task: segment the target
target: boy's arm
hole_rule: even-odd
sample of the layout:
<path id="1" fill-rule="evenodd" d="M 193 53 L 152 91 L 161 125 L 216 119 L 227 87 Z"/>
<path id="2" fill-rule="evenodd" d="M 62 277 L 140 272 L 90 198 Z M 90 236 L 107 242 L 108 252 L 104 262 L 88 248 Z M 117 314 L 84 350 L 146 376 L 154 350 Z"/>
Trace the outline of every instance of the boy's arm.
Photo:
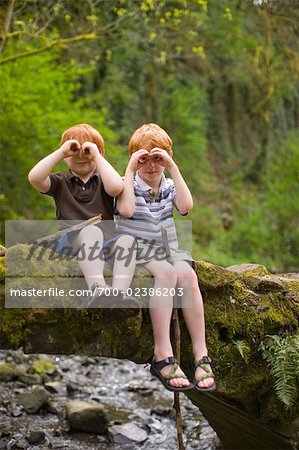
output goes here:
<path id="1" fill-rule="evenodd" d="M 168 169 L 172 179 L 173 179 L 176 193 L 176 199 L 175 203 L 178 209 L 181 214 L 185 214 L 192 210 L 193 206 L 193 199 L 190 191 L 184 179 L 179 170 L 178 166 L 174 163 L 172 167 Z"/>
<path id="2" fill-rule="evenodd" d="M 32 186 L 42 193 L 45 193 L 49 191 L 51 186 L 51 181 L 49 175 L 54 167 L 63 159 L 74 154 L 74 152 L 79 151 L 80 146 L 77 141 L 73 140 L 69 140 L 64 143 L 60 148 L 47 156 L 37 163 L 31 170 L 28 175 L 28 180 Z"/>
<path id="3" fill-rule="evenodd" d="M 105 190 L 110 196 L 115 197 L 119 195 L 123 189 L 123 180 L 122 178 L 111 165 L 100 153 L 95 143 L 85 142 L 82 147 L 83 151 L 86 149 L 91 153 L 91 157 L 93 157 L 96 165 L 96 171 L 100 176 L 102 180 Z"/>
<path id="4" fill-rule="evenodd" d="M 146 150 L 138 150 L 132 154 L 125 173 L 124 180 L 124 185 L 122 193 L 117 197 L 117 202 L 116 206 L 117 210 L 121 216 L 128 218 L 133 217 L 135 210 L 135 204 L 134 183 L 133 185 L 135 171 L 138 169 L 139 163 L 139 158 L 143 155 L 149 154 Z"/>
<path id="5" fill-rule="evenodd" d="M 169 154 L 164 150 L 158 148 L 154 148 L 151 152 L 152 155 L 157 155 L 160 159 L 159 163 L 165 167 L 169 172 L 174 182 L 176 193 L 176 205 L 178 209 L 181 214 L 185 214 L 192 210 L 193 206 L 193 201 L 191 193 L 178 167 Z"/>

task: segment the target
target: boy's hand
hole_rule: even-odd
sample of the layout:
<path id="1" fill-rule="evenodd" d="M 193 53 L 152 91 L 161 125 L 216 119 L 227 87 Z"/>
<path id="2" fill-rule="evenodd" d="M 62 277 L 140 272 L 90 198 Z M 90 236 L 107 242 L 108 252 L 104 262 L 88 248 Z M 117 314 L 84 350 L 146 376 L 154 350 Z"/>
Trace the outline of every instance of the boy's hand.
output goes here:
<path id="1" fill-rule="evenodd" d="M 86 142 L 82 145 L 80 153 L 81 158 L 91 161 L 95 159 L 97 155 L 100 155 L 99 149 L 95 143 L 87 142 Z"/>
<path id="2" fill-rule="evenodd" d="M 138 170 L 144 162 L 148 159 L 149 155 L 149 153 L 147 150 L 141 149 L 132 154 L 130 158 L 130 160 L 128 164 L 128 168 L 134 172 Z"/>
<path id="3" fill-rule="evenodd" d="M 66 140 L 60 148 L 61 151 L 63 155 L 63 158 L 66 158 L 71 157 L 75 155 L 79 155 L 80 151 L 81 151 L 81 147 L 78 141 L 74 140 Z"/>
<path id="4" fill-rule="evenodd" d="M 170 169 L 175 166 L 175 163 L 170 155 L 166 150 L 155 147 L 150 152 L 150 158 L 152 159 L 160 165 L 164 167 L 169 170 Z"/>

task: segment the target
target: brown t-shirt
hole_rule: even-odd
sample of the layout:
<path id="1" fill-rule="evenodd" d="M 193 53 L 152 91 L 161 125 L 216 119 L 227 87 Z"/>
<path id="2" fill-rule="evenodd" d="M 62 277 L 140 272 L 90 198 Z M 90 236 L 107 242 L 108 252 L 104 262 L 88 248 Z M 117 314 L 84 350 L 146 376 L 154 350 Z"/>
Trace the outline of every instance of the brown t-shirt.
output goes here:
<path id="1" fill-rule="evenodd" d="M 77 178 L 69 169 L 67 173 L 54 173 L 50 174 L 51 186 L 49 191 L 44 194 L 54 197 L 56 207 L 56 217 L 60 222 L 60 227 L 63 228 L 74 225 L 76 221 L 83 221 L 100 214 L 102 215 L 102 221 L 109 221 L 101 225 L 105 234 L 105 238 L 109 237 L 113 234 L 114 230 L 113 214 L 114 210 L 114 200 L 105 190 L 101 179 L 98 174 L 93 174 L 85 184 L 78 176 Z"/>

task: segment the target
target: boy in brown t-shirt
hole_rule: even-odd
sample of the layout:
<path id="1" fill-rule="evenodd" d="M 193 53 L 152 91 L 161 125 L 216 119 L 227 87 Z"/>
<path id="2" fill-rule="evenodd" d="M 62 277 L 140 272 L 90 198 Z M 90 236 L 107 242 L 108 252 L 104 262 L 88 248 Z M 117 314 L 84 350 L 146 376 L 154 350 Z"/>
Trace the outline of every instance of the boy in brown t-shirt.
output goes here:
<path id="1" fill-rule="evenodd" d="M 135 271 L 136 257 L 134 250 L 134 238 L 130 236 L 115 236 L 113 216 L 114 206 L 114 198 L 120 194 L 123 188 L 123 180 L 104 157 L 104 141 L 99 132 L 88 124 L 80 124 L 72 127 L 64 132 L 61 138 L 61 147 L 44 158 L 35 165 L 29 173 L 28 178 L 31 185 L 42 193 L 53 197 L 56 205 L 56 217 L 64 229 L 78 221 L 84 221 L 101 213 L 103 221 L 98 226 L 94 225 L 87 226 L 78 231 L 66 231 L 56 244 L 55 251 L 60 252 L 72 250 L 74 254 L 82 249 L 95 249 L 95 242 L 99 257 L 95 257 L 94 251 L 92 257 L 78 258 L 79 264 L 88 286 L 93 292 L 93 296 L 87 306 L 91 307 L 99 305 L 98 301 L 101 295 L 115 296 L 115 292 L 126 292 L 132 280 Z M 105 262 L 103 249 L 111 250 L 112 254 L 115 248 L 122 249 L 123 253 L 129 252 L 130 258 L 114 258 L 112 290 L 110 292 L 104 279 L 103 272 Z M 67 173 L 51 173 L 52 169 L 63 159 L 66 163 L 69 169 Z"/>

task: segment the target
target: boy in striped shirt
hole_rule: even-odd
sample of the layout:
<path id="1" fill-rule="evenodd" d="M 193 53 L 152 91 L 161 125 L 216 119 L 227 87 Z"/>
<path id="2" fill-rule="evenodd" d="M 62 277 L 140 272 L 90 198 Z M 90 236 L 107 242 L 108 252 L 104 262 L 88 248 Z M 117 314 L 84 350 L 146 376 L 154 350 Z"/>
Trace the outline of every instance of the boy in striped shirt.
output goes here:
<path id="1" fill-rule="evenodd" d="M 211 369 L 211 360 L 207 355 L 203 304 L 196 273 L 192 268 L 190 256 L 178 249 L 172 209 L 177 209 L 181 215 L 186 215 L 193 207 L 192 195 L 177 166 L 173 159 L 172 141 L 168 134 L 158 125 L 150 123 L 142 126 L 134 132 L 129 143 L 130 160 L 127 167 L 124 179 L 124 188 L 117 200 L 117 210 L 119 214 L 116 221 L 117 232 L 135 236 L 138 244 L 137 262 L 142 264 L 154 275 L 154 288 L 149 305 L 154 337 L 154 356 L 151 365 L 151 373 L 159 379 L 168 390 L 177 391 L 193 389 L 203 392 L 210 392 L 215 390 L 214 376 Z M 194 379 L 190 382 L 180 368 L 174 358 L 170 338 L 170 325 L 173 306 L 173 290 L 176 286 L 180 290 L 182 311 L 191 337 L 194 356 Z M 163 289 L 166 295 L 158 296 L 158 289 Z M 164 172 L 166 168 L 170 174 L 171 179 L 165 177 Z"/>

